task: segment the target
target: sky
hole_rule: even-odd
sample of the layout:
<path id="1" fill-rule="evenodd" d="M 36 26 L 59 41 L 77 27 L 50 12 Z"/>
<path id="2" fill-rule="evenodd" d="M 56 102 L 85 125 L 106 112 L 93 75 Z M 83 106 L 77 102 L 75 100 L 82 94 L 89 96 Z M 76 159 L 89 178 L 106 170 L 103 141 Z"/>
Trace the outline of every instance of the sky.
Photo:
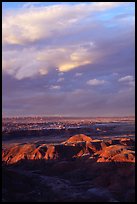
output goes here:
<path id="1" fill-rule="evenodd" d="M 2 5 L 2 110 L 3 116 L 60 116 L 84 117 L 111 116 L 135 116 L 135 17 L 135 2 L 38 2 L 3 2 Z"/>

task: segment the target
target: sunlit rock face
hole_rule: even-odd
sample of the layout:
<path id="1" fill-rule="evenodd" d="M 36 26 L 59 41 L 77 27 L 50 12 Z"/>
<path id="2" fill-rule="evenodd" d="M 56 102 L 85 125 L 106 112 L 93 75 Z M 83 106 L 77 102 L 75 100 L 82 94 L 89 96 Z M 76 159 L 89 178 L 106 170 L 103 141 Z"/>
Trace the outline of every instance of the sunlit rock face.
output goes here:
<path id="1" fill-rule="evenodd" d="M 75 135 L 71 137 L 66 141 L 65 142 L 66 144 L 69 143 L 84 142 L 84 141 L 87 142 L 91 142 L 92 140 L 93 139 L 83 134 L 77 134 L 79 135 Z"/>
<path id="2" fill-rule="evenodd" d="M 84 135 L 74 135 L 64 142 L 57 144 L 47 144 L 40 142 L 29 144 L 15 145 L 14 147 L 4 148 L 2 152 L 3 170 L 3 202 L 12 201 L 20 201 L 28 202 L 26 201 L 43 202 L 123 202 L 134 202 L 135 193 L 134 189 L 135 185 L 135 168 L 134 166 L 135 160 L 134 141 L 125 138 L 108 140 L 96 140 Z"/>
<path id="3" fill-rule="evenodd" d="M 110 140 L 106 141 L 100 140 L 94 140 L 87 136 L 82 134 L 78 134 L 80 135 L 75 135 L 71 137 L 66 141 L 60 144 L 55 144 L 57 145 L 51 144 L 27 144 L 17 145 L 10 148 L 7 148 L 2 151 L 2 160 L 9 164 L 15 163 L 23 159 L 32 160 L 42 159 L 47 160 L 54 160 L 69 159 L 78 158 L 86 156 L 85 158 L 93 158 L 98 162 L 135 162 L 134 144 L 134 140 L 126 138 Z"/>
<path id="4" fill-rule="evenodd" d="M 135 155 L 134 151 L 126 149 L 126 147 L 121 145 L 110 145 L 110 146 L 105 148 L 105 150 L 101 151 L 100 155 L 99 156 L 99 160 L 98 158 L 97 162 L 135 162 Z"/>

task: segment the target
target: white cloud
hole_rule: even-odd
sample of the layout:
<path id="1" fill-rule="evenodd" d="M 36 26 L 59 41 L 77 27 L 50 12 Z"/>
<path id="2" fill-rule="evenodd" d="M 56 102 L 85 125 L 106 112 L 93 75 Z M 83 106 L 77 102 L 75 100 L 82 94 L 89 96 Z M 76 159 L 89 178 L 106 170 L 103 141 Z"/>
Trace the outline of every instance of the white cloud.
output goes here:
<path id="1" fill-rule="evenodd" d="M 79 48 L 79 44 L 77 45 L 67 46 L 63 48 L 57 47 L 50 48 L 43 50 L 39 51 L 37 58 L 38 61 L 41 61 L 46 62 L 48 68 L 54 67 L 58 67 L 59 71 L 64 72 L 66 72 L 75 68 L 79 66 L 84 65 L 91 63 L 94 59 L 94 55 L 91 60 L 89 49 L 88 51 L 88 48 L 84 48 L 84 45 L 86 44 L 81 45 L 81 48 Z"/>
<path id="2" fill-rule="evenodd" d="M 20 79 L 27 77 L 32 77 L 37 74 L 42 75 L 47 75 L 50 70 L 54 69 L 57 71 L 55 72 L 60 71 L 60 76 L 64 74 L 63 72 L 66 72 L 75 68 L 79 66 L 87 64 L 93 62 L 95 57 L 93 55 L 91 60 L 90 54 L 87 48 L 83 48 L 85 44 L 81 44 L 81 48 L 79 48 L 79 44 L 76 44 L 71 46 L 71 45 L 63 47 L 53 46 L 45 48 L 38 49 L 34 47 L 23 48 L 20 52 L 18 50 L 14 50 L 10 51 L 3 50 L 2 61 L 2 67 L 3 71 L 8 73 L 9 74 L 14 76 L 15 78 Z"/>
<path id="3" fill-rule="evenodd" d="M 58 85 L 53 85 L 49 88 L 52 89 L 60 90 L 58 89 L 62 88 Z"/>
<path id="4" fill-rule="evenodd" d="M 133 76 L 129 75 L 128 75 L 124 77 L 122 77 L 117 81 L 122 82 L 128 82 L 133 80 Z"/>
<path id="5" fill-rule="evenodd" d="M 3 16 L 2 27 L 3 42 L 5 43 L 12 44 L 27 44 L 28 42 L 32 42 L 36 41 L 40 39 L 46 39 L 53 36 L 58 35 L 63 35 L 67 33 L 73 26 L 73 30 L 74 29 L 73 25 L 78 23 L 81 20 L 95 12 L 99 12 L 107 10 L 118 6 L 125 3 L 121 2 L 96 2 L 94 3 L 81 3 L 74 5 L 54 5 L 46 7 L 47 6 L 39 7 L 34 7 L 32 6 L 28 8 L 25 8 L 21 10 L 15 11 Z M 29 3 L 28 5 L 34 5 Z"/>
<path id="6" fill-rule="evenodd" d="M 99 51 L 99 45 L 95 46 L 97 42 L 96 38 L 85 39 L 85 34 L 92 28 L 98 31 L 98 22 L 94 16 L 95 12 L 102 12 L 120 5 L 125 5 L 125 3 L 109 2 L 80 3 L 74 5 L 68 4 L 63 4 L 48 6 L 42 6 L 34 2 L 26 4 L 22 9 L 8 12 L 3 14 L 2 23 L 2 40 L 3 44 L 2 63 L 3 63 L 2 67 L 3 71 L 11 75 L 19 80 L 28 77 L 33 77 L 36 75 L 46 75 L 52 70 L 61 72 L 60 75 L 78 67 L 99 62 L 103 52 Z M 71 44 L 68 39 L 68 38 L 76 40 Z M 77 40 L 77 35 L 81 36 L 79 40 Z M 89 33 L 92 37 L 91 32 Z"/>
<path id="7" fill-rule="evenodd" d="M 107 82 L 104 80 L 92 79 L 86 82 L 88 83 L 86 84 L 94 86 L 105 84 Z"/>
<path id="8" fill-rule="evenodd" d="M 24 114 L 26 110 L 28 115 L 30 109 L 23 109 L 24 104 L 30 104 L 32 113 L 36 111 L 38 104 L 43 115 L 43 107 L 52 114 L 63 112 L 67 114 L 90 115 L 103 114 L 118 114 L 121 107 L 122 109 L 125 103 L 125 113 L 134 100 L 134 78 L 126 73 L 133 73 L 134 44 L 133 40 L 134 30 L 130 19 L 128 24 L 115 19 L 114 16 L 121 12 L 126 14 L 131 11 L 131 6 L 126 2 L 99 2 L 91 3 L 87 3 L 77 3 L 73 5 L 69 4 L 61 4 L 46 7 L 41 4 L 40 6 L 34 3 L 28 3 L 24 8 L 12 11 L 7 10 L 3 13 L 2 24 L 2 34 L 3 46 L 2 54 L 3 72 L 13 76 L 11 77 L 3 74 L 7 89 L 3 88 L 6 102 L 8 97 L 8 105 L 5 105 L 9 111 L 12 103 L 14 107 L 19 107 L 19 109 L 12 109 L 12 112 L 19 113 L 20 110 Z M 112 84 L 104 91 L 100 90 L 96 91 L 95 87 L 101 87 L 106 84 L 112 79 Z M 26 78 L 32 78 L 32 80 L 26 79 L 27 84 L 22 81 L 17 81 L 11 78 L 14 77 L 19 80 Z M 112 14 L 109 9 L 119 6 L 122 6 L 117 9 L 112 10 Z M 121 75 L 123 76 L 119 83 L 115 83 Z M 25 99 L 30 96 L 30 101 Z M 67 74 L 71 70 L 76 71 Z M 41 74 L 44 77 L 36 77 Z M 101 80 L 100 77 L 104 77 L 105 80 Z M 68 79 L 69 83 L 62 78 Z M 89 86 L 86 90 L 84 86 Z M 18 102 L 14 101 L 18 97 Z M 78 79 L 74 81 L 73 77 Z M 110 103 L 106 102 L 110 99 Z M 125 4 L 128 7 L 124 8 Z M 111 17 L 108 15 L 111 13 Z M 88 75 L 90 80 L 88 81 Z"/>
<path id="9" fill-rule="evenodd" d="M 135 85 L 135 81 L 133 77 L 134 76 L 128 75 L 124 77 L 122 77 L 117 81 L 130 85 L 128 86 L 134 87 Z"/>
<path id="10" fill-rule="evenodd" d="M 3 51 L 2 60 L 2 67 L 3 71 L 13 76 L 17 79 L 19 80 L 28 77 L 32 77 L 36 75 L 41 74 L 42 75 L 47 73 L 48 71 L 48 69 L 46 67 L 45 68 L 46 64 L 40 61 L 36 60 L 37 54 L 37 50 L 34 48 L 25 48 L 20 51 L 16 50 L 13 50 Z"/>

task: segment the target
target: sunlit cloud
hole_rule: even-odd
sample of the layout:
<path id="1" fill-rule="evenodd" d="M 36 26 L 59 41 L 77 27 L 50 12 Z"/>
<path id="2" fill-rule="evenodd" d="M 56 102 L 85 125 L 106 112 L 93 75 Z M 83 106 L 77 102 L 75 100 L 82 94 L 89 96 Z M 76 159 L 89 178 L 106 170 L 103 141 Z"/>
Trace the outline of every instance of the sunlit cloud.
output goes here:
<path id="1" fill-rule="evenodd" d="M 45 75 L 50 71 L 53 69 L 58 70 L 63 74 L 62 72 L 66 72 L 70 70 L 74 69 L 80 66 L 92 63 L 93 59 L 91 61 L 90 53 L 87 48 L 82 48 L 78 50 L 79 45 L 75 45 L 63 48 L 54 47 L 56 46 L 50 48 L 37 50 L 37 49 L 32 47 L 23 49 L 21 53 L 16 50 L 8 51 L 3 51 L 3 65 L 2 67 L 5 72 L 12 75 L 18 79 L 21 79 L 27 77 L 32 77 L 36 75 Z M 84 43 L 83 45 L 80 46 L 84 46 Z"/>
<path id="2" fill-rule="evenodd" d="M 83 65 L 90 64 L 90 61 L 86 60 L 88 61 L 78 62 L 66 63 L 59 66 L 59 70 L 65 72 L 73 69 L 79 66 Z"/>
<path id="3" fill-rule="evenodd" d="M 42 3 L 28 2 L 20 10 L 13 10 L 8 13 L 3 14 L 2 26 L 3 60 L 3 70 L 19 80 L 24 78 L 33 77 L 37 75 L 47 75 L 52 70 L 63 72 L 67 72 L 77 68 L 78 67 L 96 63 L 98 61 L 108 53 L 106 52 L 102 52 L 95 38 L 91 39 L 86 39 L 84 34 L 88 33 L 92 36 L 90 33 L 101 28 L 98 20 L 96 18 L 96 12 L 105 12 L 120 6 L 126 7 L 129 3 L 117 2 L 109 2 L 79 3 L 74 5 L 68 4 L 59 4 L 47 6 L 38 6 Z M 81 39 L 70 44 L 66 41 L 69 36 L 73 39 L 77 38 L 78 35 Z M 6 46 L 11 46 L 10 49 Z M 103 26 L 102 29 L 106 29 Z M 54 43 L 47 43 L 52 42 Z"/>
<path id="4" fill-rule="evenodd" d="M 29 42 L 33 42 L 39 40 L 39 39 L 43 39 L 54 36 L 55 34 L 64 35 L 65 30 L 67 29 L 67 32 L 73 25 L 73 24 L 77 23 L 89 15 L 96 12 L 102 12 L 112 8 L 118 7 L 118 6 L 124 4 L 122 5 L 126 4 L 122 2 L 99 2 L 95 3 L 84 3 L 86 4 L 81 3 L 74 5 L 54 5 L 46 7 L 47 6 L 40 7 L 36 7 L 30 6 L 31 4 L 27 3 L 22 10 L 14 12 L 14 11 L 4 16 L 3 19 L 2 28 L 3 38 L 2 38 L 4 43 L 13 44 L 25 44 Z"/>
<path id="5" fill-rule="evenodd" d="M 5 9 L 2 15 L 2 53 L 3 97 L 3 110 L 10 115 L 22 114 L 43 114 L 43 110 L 50 115 L 66 114 L 75 115 L 104 115 L 109 113 L 113 114 L 127 114 L 134 113 L 134 87 L 135 83 L 134 74 L 134 39 L 135 35 L 134 30 L 134 2 L 81 2 L 72 4 L 71 2 L 57 3 L 53 2 L 49 3 L 37 2 L 27 2 L 17 9 Z"/>

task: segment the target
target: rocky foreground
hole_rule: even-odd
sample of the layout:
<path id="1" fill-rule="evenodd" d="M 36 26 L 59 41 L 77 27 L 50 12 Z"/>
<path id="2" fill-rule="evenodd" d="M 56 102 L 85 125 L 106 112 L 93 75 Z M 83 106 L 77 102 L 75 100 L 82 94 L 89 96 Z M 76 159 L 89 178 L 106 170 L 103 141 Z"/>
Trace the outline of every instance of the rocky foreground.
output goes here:
<path id="1" fill-rule="evenodd" d="M 28 202 L 26 201 L 41 202 L 134 202 L 135 200 L 134 184 L 135 178 L 135 169 L 134 165 L 135 161 L 135 141 L 129 138 L 125 138 L 108 140 L 95 140 L 82 134 L 81 134 L 70 137 L 67 141 L 60 144 L 52 145 L 54 144 L 45 144 L 41 142 L 30 144 L 24 144 L 18 145 L 8 148 L 2 149 L 3 173 L 3 202 L 11 201 L 14 202 L 21 201 Z"/>

